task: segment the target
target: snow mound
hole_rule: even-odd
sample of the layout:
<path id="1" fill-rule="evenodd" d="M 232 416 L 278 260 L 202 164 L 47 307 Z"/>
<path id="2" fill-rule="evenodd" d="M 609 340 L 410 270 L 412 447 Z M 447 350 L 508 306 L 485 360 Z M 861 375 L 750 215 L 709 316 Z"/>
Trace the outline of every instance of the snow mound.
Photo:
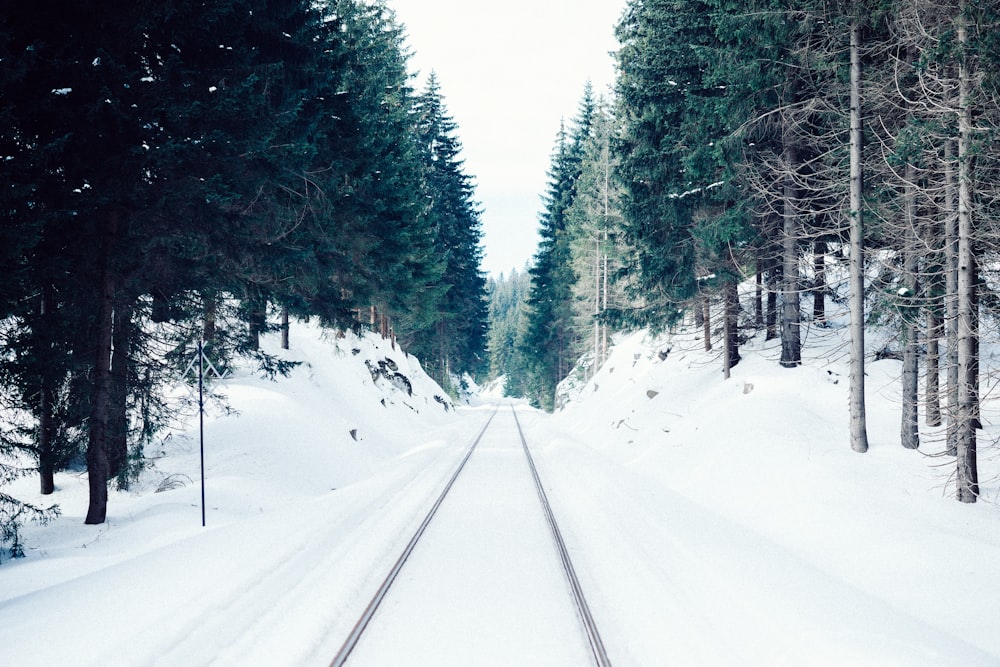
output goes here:
<path id="1" fill-rule="evenodd" d="M 662 521 L 665 567 L 674 572 L 680 589 L 695 601 L 711 590 L 726 591 L 730 609 L 747 597 L 753 616 L 772 620 L 776 626 L 800 624 L 806 640 L 767 644 L 760 623 L 705 607 L 704 612 L 721 626 L 704 630 L 704 651 L 723 632 L 734 638 L 735 654 L 748 664 L 939 664 L 951 649 L 964 651 L 967 658 L 947 657 L 964 664 L 994 664 L 1000 654 L 1000 627 L 994 606 L 1000 587 L 995 563 L 1000 559 L 1000 459 L 994 446 L 998 429 L 990 425 L 981 436 L 982 501 L 970 507 L 953 499 L 954 457 L 943 456 L 943 429 L 923 427 L 925 437 L 918 452 L 900 447 L 899 361 L 887 359 L 867 364 L 869 453 L 854 453 L 849 444 L 846 328 L 811 327 L 800 368 L 780 368 L 780 340 L 764 341 L 763 331 L 742 346 L 742 361 L 723 380 L 721 350 L 705 351 L 699 332 L 690 327 L 658 337 L 641 332 L 618 336 L 608 361 L 584 383 L 566 389 L 567 405 L 555 415 L 553 445 L 574 450 L 561 456 L 566 468 L 589 456 L 603 460 L 605 469 L 620 468 L 619 479 L 630 476 L 629 491 L 654 519 L 639 532 L 649 541 Z M 701 557 L 716 565 L 681 574 L 684 566 L 667 553 L 707 540 L 713 542 Z M 823 648 L 818 638 L 826 625 L 842 627 L 843 641 Z M 844 619 L 858 608 L 881 608 L 877 624 Z M 987 424 L 997 424 L 995 401 L 983 406 Z M 576 484 L 591 491 L 604 485 L 579 478 Z M 621 524 L 632 522 L 634 510 L 622 510 Z M 877 636 L 911 643 L 880 645 Z M 743 535 L 729 544 L 721 535 Z M 701 630 L 685 635 L 696 643 Z M 945 648 L 924 653 L 930 644 Z M 696 609 L 689 605 L 682 610 L 690 616 Z"/>

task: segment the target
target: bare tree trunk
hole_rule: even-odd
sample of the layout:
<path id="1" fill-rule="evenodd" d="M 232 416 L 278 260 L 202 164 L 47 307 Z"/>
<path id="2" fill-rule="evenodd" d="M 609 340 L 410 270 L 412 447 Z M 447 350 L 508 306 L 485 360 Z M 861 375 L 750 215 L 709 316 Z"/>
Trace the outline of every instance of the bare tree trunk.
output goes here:
<path id="1" fill-rule="evenodd" d="M 609 287 L 608 270 L 608 254 L 604 251 L 603 258 L 603 293 L 602 312 L 606 311 L 608 307 L 608 291 Z M 607 359 L 608 353 L 608 325 L 603 322 L 602 327 L 601 353 L 600 358 L 602 364 Z M 605 229 L 605 244 L 608 240 L 607 233 Z"/>
<path id="2" fill-rule="evenodd" d="M 958 364 L 959 368 L 957 426 L 957 497 L 960 502 L 972 503 L 977 501 L 979 493 L 977 462 L 977 434 L 974 423 L 977 401 L 977 380 L 973 375 L 977 371 L 976 345 L 978 334 L 975 307 L 976 276 L 971 201 L 971 152 L 972 117 L 970 105 L 970 83 L 966 57 L 963 53 L 959 66 L 958 232 Z M 958 21 L 958 41 L 962 47 L 968 42 L 964 17 L 965 1 L 960 3 Z"/>
<path id="3" fill-rule="evenodd" d="M 40 491 L 43 496 L 54 493 L 55 455 L 55 421 L 53 413 L 54 407 L 54 378 L 44 371 L 41 374 L 39 398 L 39 418 L 37 442 L 38 452 L 38 466 L 40 478 Z M 40 324 L 44 341 L 49 338 L 53 319 L 54 299 L 51 286 L 47 285 L 42 290 L 40 309 Z M 43 352 L 47 346 L 41 342 Z"/>
<path id="4" fill-rule="evenodd" d="M 287 305 L 283 305 L 281 311 L 281 349 L 288 350 L 290 346 L 289 336 L 290 332 L 289 313 Z"/>
<path id="5" fill-rule="evenodd" d="M 818 240 L 814 244 L 814 260 L 813 264 L 814 268 L 813 299 L 813 320 L 820 325 L 826 321 L 825 311 L 825 299 L 827 286 L 826 281 L 826 266 L 825 261 L 828 248 L 826 241 Z"/>
<path id="6" fill-rule="evenodd" d="M 917 320 L 918 272 L 916 217 L 916 170 L 914 165 L 908 163 L 905 168 L 904 205 L 905 212 L 903 242 L 904 268 L 903 277 L 905 294 L 900 296 L 903 315 L 902 329 L 903 340 L 902 399 L 901 424 L 901 443 L 904 448 L 915 449 L 919 447 L 918 389 L 919 385 L 919 356 Z"/>
<path id="7" fill-rule="evenodd" d="M 755 277 L 754 312 L 754 318 L 755 326 L 758 330 L 764 326 L 764 318 L 763 295 L 764 291 L 763 284 L 764 272 L 758 255 L 757 269 Z"/>
<path id="8" fill-rule="evenodd" d="M 955 141 L 947 138 L 945 145 L 945 158 L 944 162 L 945 178 L 945 260 L 946 264 L 945 283 L 946 380 L 947 412 L 948 423 L 947 430 L 947 453 L 952 456 L 957 455 L 958 417 L 957 418 L 959 377 L 958 356 L 958 212 L 958 191 L 955 160 Z"/>
<path id="9" fill-rule="evenodd" d="M 89 440 L 86 456 L 89 491 L 89 505 L 85 524 L 101 524 L 106 520 L 108 496 L 109 465 L 108 452 L 108 426 L 110 395 L 112 344 L 115 296 L 117 286 L 112 272 L 111 257 L 114 239 L 118 232 L 118 215 L 111 213 L 102 230 L 102 242 L 97 290 L 98 294 L 97 323 L 95 330 L 95 356 L 92 381 L 92 394 L 89 424 Z"/>
<path id="10" fill-rule="evenodd" d="M 113 347 L 110 371 L 110 393 L 108 425 L 108 445 L 109 479 L 118 477 L 120 485 L 128 481 L 123 476 L 128 463 L 128 411 L 127 413 L 129 361 L 131 354 L 132 333 L 131 318 L 132 314 L 131 305 L 118 300 L 116 304 L 113 319 L 112 343 Z"/>
<path id="11" fill-rule="evenodd" d="M 725 379 L 729 379 L 731 370 L 740 360 L 738 326 L 739 304 L 738 285 L 734 282 L 728 282 L 724 288 L 725 313 L 724 320 L 724 375 Z"/>
<path id="12" fill-rule="evenodd" d="M 251 350 L 260 350 L 260 334 L 265 331 L 267 324 L 267 300 L 262 291 L 254 286 L 248 298 L 247 308 L 248 312 L 247 322 L 249 342 L 249 346 Z"/>
<path id="13" fill-rule="evenodd" d="M 778 337 L 777 328 L 777 302 L 778 290 L 777 288 L 781 281 L 780 274 L 780 266 L 772 265 L 768 272 L 767 281 L 768 286 L 766 304 L 766 327 L 765 340 L 772 340 Z"/>
<path id="14" fill-rule="evenodd" d="M 927 313 L 926 366 L 925 391 L 925 423 L 929 426 L 936 427 L 942 425 L 942 418 L 940 396 L 940 340 L 943 330 L 943 324 L 938 311 L 939 303 L 934 303 Z"/>
<path id="15" fill-rule="evenodd" d="M 788 368 L 797 367 L 801 362 L 801 330 L 800 287 L 798 260 L 799 221 L 798 204 L 798 192 L 793 179 L 789 174 L 785 180 L 783 199 L 784 210 L 782 239 L 783 277 L 782 295 L 783 305 L 781 320 L 781 366 Z M 786 137 L 784 152 L 786 167 L 790 171 L 797 169 L 799 158 L 796 147 L 791 143 L 792 139 Z"/>
<path id="16" fill-rule="evenodd" d="M 850 114 L 850 281 L 851 346 L 849 380 L 850 437 L 852 450 L 859 452 L 868 452 L 865 394 L 865 328 L 864 305 L 864 239 L 862 154 L 863 144 L 861 104 L 861 61 L 860 57 L 861 35 L 861 25 L 856 19 L 851 25 Z"/>
<path id="17" fill-rule="evenodd" d="M 704 296 L 702 299 L 702 319 L 703 327 L 704 347 L 705 351 L 712 351 L 711 332 L 710 301 L 708 297 Z"/>
<path id="18" fill-rule="evenodd" d="M 203 296 L 204 320 L 202 338 L 205 343 L 213 342 L 216 334 L 217 301 L 215 295 L 211 293 L 205 293 Z"/>
<path id="19" fill-rule="evenodd" d="M 596 374 L 601 361 L 601 327 L 599 319 L 601 308 L 601 246 L 599 232 L 595 237 L 595 263 L 594 272 L 595 278 L 594 311 L 594 358 L 592 372 L 592 376 Z"/>

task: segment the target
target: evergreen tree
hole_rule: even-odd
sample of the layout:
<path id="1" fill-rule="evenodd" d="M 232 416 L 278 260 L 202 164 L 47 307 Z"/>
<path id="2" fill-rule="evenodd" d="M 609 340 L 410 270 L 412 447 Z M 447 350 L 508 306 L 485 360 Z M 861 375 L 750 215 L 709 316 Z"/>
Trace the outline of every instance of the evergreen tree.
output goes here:
<path id="1" fill-rule="evenodd" d="M 576 279 L 573 285 L 575 338 L 581 346 L 577 354 L 589 350 L 593 357 L 594 372 L 608 355 L 608 324 L 603 318 L 609 307 L 619 308 L 623 305 L 622 282 L 611 280 L 611 273 L 619 272 L 622 262 L 622 249 L 619 244 L 617 230 L 620 219 L 620 188 L 614 176 L 616 157 L 612 152 L 616 123 L 611 106 L 602 98 L 596 105 L 592 131 L 585 144 L 575 196 L 567 214 L 567 233 L 569 240 L 573 273 Z"/>
<path id="2" fill-rule="evenodd" d="M 544 199 L 544 209 L 540 217 L 540 244 L 529 272 L 532 281 L 525 337 L 522 342 L 524 355 L 529 359 L 530 395 L 535 403 L 550 411 L 554 406 L 556 386 L 570 371 L 580 350 L 573 323 L 572 286 L 577 281 L 572 269 L 569 236 L 567 230 L 567 213 L 575 198 L 577 181 L 581 172 L 585 141 L 590 135 L 595 109 L 592 88 L 588 82 L 576 117 L 569 133 L 564 128 L 560 129 L 549 175 L 548 189 Z"/>
<path id="3" fill-rule="evenodd" d="M 444 259 L 445 267 L 438 289 L 441 293 L 433 321 L 421 331 L 415 331 L 410 349 L 421 358 L 431 375 L 446 386 L 450 383 L 450 373 L 465 371 L 476 373 L 484 363 L 487 310 L 484 276 L 481 271 L 481 225 L 472 182 L 464 172 L 460 156 L 461 144 L 456 135 L 457 127 L 445 108 L 436 76 L 432 71 L 425 92 L 415 100 L 419 120 L 418 135 L 423 150 L 429 201 L 428 216 L 437 229 L 437 256 Z"/>
<path id="4" fill-rule="evenodd" d="M 687 143 L 681 129 L 689 125 L 687 102 L 688 89 L 701 87 L 701 64 L 692 45 L 711 43 L 704 29 L 705 2 L 630 2 L 616 30 L 621 47 L 617 54 L 619 73 L 616 87 L 622 131 L 615 147 L 620 160 L 616 175 L 623 186 L 621 233 L 628 252 L 621 273 L 630 277 L 631 305 L 611 313 L 618 323 L 628 326 L 666 327 L 681 316 L 684 306 L 696 293 L 696 253 L 690 230 L 693 199 L 686 195 L 693 185 L 683 169 Z"/>
<path id="5" fill-rule="evenodd" d="M 528 272 L 513 270 L 509 276 L 500 275 L 498 279 L 491 279 L 488 284 L 489 304 L 489 334 L 488 345 L 491 379 L 505 378 L 505 396 L 526 397 L 528 392 L 527 363 L 521 342 L 525 333 L 527 300 L 531 285 Z"/>
<path id="6" fill-rule="evenodd" d="M 252 339 L 265 327 L 269 301 L 346 327 L 358 308 L 374 304 L 401 317 L 431 319 L 439 300 L 429 297 L 445 266 L 436 252 L 437 228 L 426 211 L 426 182 L 400 31 L 388 9 L 345 0 L 325 8 L 326 16 L 299 0 L 257 0 L 248 6 L 191 2 L 68 8 L 49 15 L 18 6 L 4 12 L 0 25 L 2 146 L 4 263 L 3 318 L 13 328 L 0 373 L 16 387 L 11 404 L 32 414 L 39 427 L 24 445 L 36 454 L 45 490 L 54 472 L 81 449 L 77 433 L 84 433 L 92 495 L 88 524 L 104 521 L 109 479 L 127 481 L 132 461 L 141 459 L 141 439 L 151 437 L 159 403 L 157 381 L 172 362 L 149 336 L 168 320 L 181 339 L 220 337 L 225 298 L 240 299 Z"/>

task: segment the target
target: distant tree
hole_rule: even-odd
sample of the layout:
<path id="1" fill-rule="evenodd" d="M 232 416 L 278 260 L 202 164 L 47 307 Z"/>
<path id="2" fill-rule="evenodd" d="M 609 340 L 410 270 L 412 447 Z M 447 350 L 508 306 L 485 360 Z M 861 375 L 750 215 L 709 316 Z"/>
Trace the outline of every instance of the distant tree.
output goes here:
<path id="1" fill-rule="evenodd" d="M 556 386 L 570 371 L 580 350 L 573 325 L 572 288 L 576 280 L 572 267 L 569 236 L 567 230 L 567 214 L 576 194 L 577 181 L 580 177 L 585 143 L 590 134 L 595 110 L 592 88 L 588 82 L 576 117 L 570 129 L 560 128 L 548 176 L 549 180 L 540 219 L 540 243 L 529 272 L 531 276 L 531 289 L 525 334 L 522 342 L 524 354 L 529 360 L 532 399 L 548 411 L 554 408 Z"/>
<path id="2" fill-rule="evenodd" d="M 489 378 L 494 379 L 505 377 L 505 396 L 526 397 L 528 392 L 527 363 L 521 343 L 525 331 L 526 315 L 526 304 L 530 289 L 530 275 L 525 271 L 520 272 L 515 269 L 507 276 L 502 274 L 496 279 L 491 278 L 488 283 L 489 309 L 489 324 L 488 351 L 490 363 Z"/>
<path id="3" fill-rule="evenodd" d="M 591 133 L 585 143 L 575 197 L 567 213 L 567 233 L 569 240 L 573 273 L 576 279 L 573 285 L 575 338 L 580 341 L 580 352 L 590 351 L 593 356 L 593 372 L 608 355 L 608 325 L 604 316 L 609 307 L 619 307 L 623 304 L 622 283 L 610 277 L 620 269 L 622 251 L 617 234 L 620 218 L 620 187 L 615 177 L 616 159 L 612 149 L 616 124 L 612 109 L 606 100 L 600 98 L 596 105 Z"/>
<path id="4" fill-rule="evenodd" d="M 436 256 L 444 259 L 444 270 L 436 289 L 440 291 L 439 301 L 434 311 L 434 320 L 423 329 L 412 332 L 409 349 L 422 359 L 429 373 L 445 386 L 449 385 L 451 373 L 469 372 L 475 374 L 484 366 L 488 309 L 485 292 L 485 279 L 481 270 L 481 225 L 471 178 L 465 174 L 460 156 L 461 144 L 456 135 L 457 126 L 446 110 L 436 75 L 432 71 L 425 90 L 416 100 L 418 123 L 417 131 L 423 154 L 429 204 L 428 217 L 437 230 Z"/>

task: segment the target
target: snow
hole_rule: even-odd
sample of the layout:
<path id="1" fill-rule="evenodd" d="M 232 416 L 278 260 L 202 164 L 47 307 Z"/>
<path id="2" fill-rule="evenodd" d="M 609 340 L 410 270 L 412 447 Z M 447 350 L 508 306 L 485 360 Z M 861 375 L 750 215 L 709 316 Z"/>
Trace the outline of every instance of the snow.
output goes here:
<path id="1" fill-rule="evenodd" d="M 201 528 L 196 418 L 149 451 L 155 463 L 134 491 L 112 492 L 106 525 L 83 526 L 87 494 L 85 474 L 65 473 L 56 478 L 63 515 L 48 527 L 27 527 L 28 557 L 0 563 L 0 646 L 9 665 L 328 665 L 497 404 L 504 403 L 347 665 L 587 665 L 585 642 L 529 477 L 509 407 L 490 386 L 470 405 L 446 411 L 417 363 L 374 335 L 342 337 L 296 322 L 287 358 L 305 362 L 283 380 L 263 381 L 243 368 L 219 387 L 235 415 L 213 402 L 206 421 L 207 527 Z M 917 452 L 899 447 L 898 361 L 885 360 L 869 364 L 869 453 L 857 455 L 848 444 L 845 331 L 832 327 L 807 330 L 802 368 L 780 368 L 778 342 L 753 338 L 727 381 L 717 352 L 705 352 L 693 331 L 655 338 L 643 333 L 617 336 L 611 356 L 594 377 L 575 386 L 568 405 L 554 416 L 515 406 L 591 610 L 614 665 L 1000 665 L 999 474 L 993 426 L 982 435 L 983 500 L 972 507 L 955 502 L 940 438 L 926 437 Z M 388 359 L 409 379 L 414 393 L 368 369 Z M 44 503 L 28 479 L 13 489 L 27 500 Z M 985 421 L 998 422 L 989 404 Z"/>

